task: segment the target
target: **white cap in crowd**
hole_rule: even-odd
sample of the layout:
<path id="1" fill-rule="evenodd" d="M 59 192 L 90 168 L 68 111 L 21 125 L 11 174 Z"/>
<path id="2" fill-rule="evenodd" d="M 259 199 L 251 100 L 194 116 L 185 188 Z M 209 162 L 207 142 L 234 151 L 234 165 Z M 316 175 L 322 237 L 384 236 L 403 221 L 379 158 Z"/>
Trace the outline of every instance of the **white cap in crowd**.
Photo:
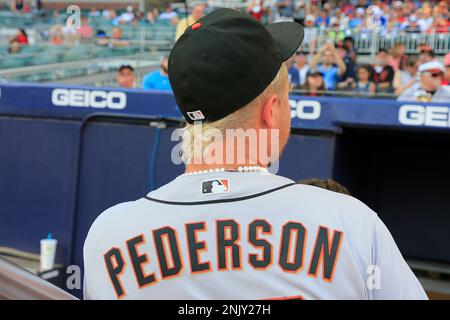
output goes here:
<path id="1" fill-rule="evenodd" d="M 434 60 L 423 64 L 419 66 L 418 71 L 421 72 L 428 72 L 437 71 L 444 72 L 445 70 L 445 68 L 443 64 L 438 61 Z"/>

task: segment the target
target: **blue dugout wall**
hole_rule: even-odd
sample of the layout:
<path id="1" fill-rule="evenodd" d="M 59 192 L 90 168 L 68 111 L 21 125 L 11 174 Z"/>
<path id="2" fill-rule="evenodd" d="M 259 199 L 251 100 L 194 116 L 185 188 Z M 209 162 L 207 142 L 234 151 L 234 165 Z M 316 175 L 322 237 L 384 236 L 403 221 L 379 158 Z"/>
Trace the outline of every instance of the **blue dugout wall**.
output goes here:
<path id="1" fill-rule="evenodd" d="M 172 95 L 167 93 L 132 90 L 10 83 L 0 85 L 0 245 L 38 253 L 40 239 L 50 232 L 60 241 L 56 260 L 65 265 L 76 264 L 82 266 L 82 248 L 84 239 L 91 223 L 105 209 L 120 202 L 134 200 L 171 180 L 183 171 L 183 166 L 174 164 L 171 159 L 171 151 L 178 141 L 171 141 L 171 134 L 180 124 L 181 118 Z M 348 187 L 353 194 L 378 212 L 390 229 L 403 253 L 409 257 L 450 262 L 449 236 L 450 218 L 450 131 L 449 104 L 422 104 L 370 99 L 318 98 L 291 96 L 292 135 L 280 161 L 279 174 L 295 179 L 312 178 L 334 178 Z"/>

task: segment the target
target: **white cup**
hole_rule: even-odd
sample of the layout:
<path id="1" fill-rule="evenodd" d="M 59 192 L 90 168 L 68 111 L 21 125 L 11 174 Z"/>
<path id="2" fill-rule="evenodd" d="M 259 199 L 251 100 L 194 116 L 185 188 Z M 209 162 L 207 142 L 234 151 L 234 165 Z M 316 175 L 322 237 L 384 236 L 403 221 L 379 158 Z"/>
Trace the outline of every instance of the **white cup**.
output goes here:
<path id="1" fill-rule="evenodd" d="M 40 242 L 41 246 L 40 263 L 40 270 L 41 272 L 53 269 L 54 265 L 56 250 L 57 244 L 57 240 L 55 239 L 42 239 Z"/>

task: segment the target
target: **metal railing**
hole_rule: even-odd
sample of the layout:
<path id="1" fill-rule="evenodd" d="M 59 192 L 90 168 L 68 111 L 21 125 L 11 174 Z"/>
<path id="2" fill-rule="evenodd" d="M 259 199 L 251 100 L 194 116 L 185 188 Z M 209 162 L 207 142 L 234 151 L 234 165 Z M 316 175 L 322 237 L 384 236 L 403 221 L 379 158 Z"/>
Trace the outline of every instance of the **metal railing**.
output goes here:
<path id="1" fill-rule="evenodd" d="M 168 41 L 173 42 L 175 38 L 175 27 L 171 26 L 138 26 L 134 27 L 128 26 L 121 26 L 122 34 L 122 39 L 133 41 L 144 41 L 151 40 Z M 49 26 L 37 25 L 27 31 L 30 44 L 42 45 L 45 44 L 51 44 L 51 30 Z M 11 28 L 5 28 L 0 25 L 0 46 L 7 46 L 11 38 L 17 33 L 17 29 Z M 81 42 L 86 43 L 94 43 L 96 38 L 94 36 L 87 39 L 80 39 L 71 34 L 62 33 L 62 36 L 65 42 L 73 45 Z M 110 25 L 97 28 L 94 28 L 94 32 L 101 29 L 106 32 L 106 34 L 110 36 L 112 32 L 113 26 Z"/>
<path id="2" fill-rule="evenodd" d="M 0 79 L 8 81 L 45 82 L 54 82 L 92 85 L 96 85 L 100 86 L 110 84 L 114 81 L 115 75 L 117 70 L 120 65 L 127 64 L 132 65 L 136 71 L 139 82 L 143 74 L 159 66 L 162 53 L 146 54 L 137 53 L 133 55 L 95 58 L 78 61 L 66 62 L 6 69 L 0 71 Z"/>
<path id="3" fill-rule="evenodd" d="M 116 80 L 117 71 L 101 71 L 94 74 L 85 75 L 81 75 L 76 77 L 65 78 L 57 80 L 58 83 L 63 84 L 73 84 L 90 86 L 99 87 L 118 87 Z M 136 77 L 136 81 L 135 82 L 136 88 L 139 88 L 145 75 L 152 71 L 156 70 L 159 66 L 159 61 L 154 61 L 144 66 L 134 68 Z M 44 81 L 49 83 L 56 82 L 53 80 L 48 81 Z"/>
<path id="4" fill-rule="evenodd" d="M 335 44 L 347 36 L 353 37 L 355 48 L 358 54 L 362 54 L 375 55 L 381 49 L 391 49 L 395 44 L 400 43 L 404 45 L 406 54 L 418 54 L 419 45 L 425 44 L 431 48 L 437 55 L 444 55 L 450 52 L 450 34 L 436 33 L 425 34 L 421 33 L 412 33 L 398 32 L 395 34 L 385 34 L 379 31 L 375 31 L 356 33 L 351 30 L 343 30 L 337 31 L 329 29 L 322 30 L 314 28 L 315 29 L 306 29 L 305 35 L 305 39 L 302 45 L 301 49 L 306 52 L 315 52 L 326 43 L 330 42 Z"/>
<path id="5" fill-rule="evenodd" d="M 301 89 L 292 89 L 289 93 L 305 96 L 331 96 L 336 97 L 359 98 L 363 98 L 386 99 L 396 99 L 397 96 L 394 93 L 376 92 L 372 94 L 366 93 L 357 92 L 350 89 L 348 90 L 315 90 L 313 94 L 311 90 Z"/>

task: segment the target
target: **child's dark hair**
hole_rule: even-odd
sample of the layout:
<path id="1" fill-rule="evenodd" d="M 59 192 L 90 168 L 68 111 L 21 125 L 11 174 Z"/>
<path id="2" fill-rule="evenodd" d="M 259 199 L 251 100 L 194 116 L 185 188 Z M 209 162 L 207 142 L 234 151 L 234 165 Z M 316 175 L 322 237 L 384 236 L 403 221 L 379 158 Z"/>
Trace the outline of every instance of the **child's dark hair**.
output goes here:
<path id="1" fill-rule="evenodd" d="M 373 72 L 373 67 L 368 64 L 361 64 L 357 66 L 356 71 L 357 72 L 361 69 L 365 69 L 369 74 L 369 80 L 372 76 Z"/>

